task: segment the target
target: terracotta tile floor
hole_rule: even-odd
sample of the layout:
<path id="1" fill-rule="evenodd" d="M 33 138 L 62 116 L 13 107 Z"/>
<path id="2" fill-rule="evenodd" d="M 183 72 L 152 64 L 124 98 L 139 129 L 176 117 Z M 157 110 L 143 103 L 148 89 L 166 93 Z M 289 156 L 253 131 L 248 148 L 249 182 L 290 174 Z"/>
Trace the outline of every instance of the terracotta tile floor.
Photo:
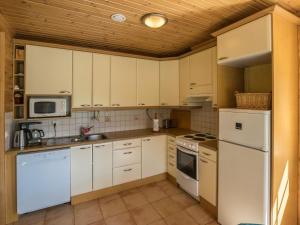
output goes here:
<path id="1" fill-rule="evenodd" d="M 196 201 L 184 192 L 168 181 L 165 180 L 160 182 L 154 183 L 122 192 L 96 200 L 87 202 L 74 206 L 67 204 L 58 206 L 21 216 L 19 222 L 12 225 L 217 225 L 213 218 L 202 209 Z"/>

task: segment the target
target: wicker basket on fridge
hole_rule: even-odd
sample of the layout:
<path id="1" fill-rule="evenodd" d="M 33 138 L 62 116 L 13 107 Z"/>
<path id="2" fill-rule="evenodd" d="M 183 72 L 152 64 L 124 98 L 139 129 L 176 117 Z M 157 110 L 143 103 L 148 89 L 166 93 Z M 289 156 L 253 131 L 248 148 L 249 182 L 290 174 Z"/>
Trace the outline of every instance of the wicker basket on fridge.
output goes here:
<path id="1" fill-rule="evenodd" d="M 243 93 L 235 92 L 237 107 L 237 108 L 244 109 L 250 109 L 267 110 L 271 109 L 271 98 L 272 94 L 270 93 Z"/>

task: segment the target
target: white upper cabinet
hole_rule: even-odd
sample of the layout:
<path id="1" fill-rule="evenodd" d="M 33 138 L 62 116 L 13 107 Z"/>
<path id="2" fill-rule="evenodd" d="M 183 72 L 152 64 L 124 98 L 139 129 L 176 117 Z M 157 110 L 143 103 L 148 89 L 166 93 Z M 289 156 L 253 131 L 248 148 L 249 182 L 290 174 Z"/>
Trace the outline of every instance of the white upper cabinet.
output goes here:
<path id="1" fill-rule="evenodd" d="M 93 53 L 93 106 L 96 107 L 109 107 L 110 105 L 110 56 L 108 55 L 99 54 Z"/>
<path id="2" fill-rule="evenodd" d="M 160 64 L 160 105 L 165 106 L 175 106 L 179 105 L 179 61 L 177 60 L 171 60 L 169 61 L 161 61 Z"/>
<path id="3" fill-rule="evenodd" d="M 164 173 L 167 171 L 167 140 L 165 135 L 160 135 L 162 136 L 147 137 L 142 139 L 142 178 L 144 178 Z"/>
<path id="4" fill-rule="evenodd" d="M 179 68 L 180 86 L 180 91 L 179 89 L 180 95 L 180 105 L 187 105 L 187 98 L 189 97 L 190 79 L 190 57 L 186 57 L 179 60 Z"/>
<path id="5" fill-rule="evenodd" d="M 213 58 L 212 53 L 214 48 L 210 48 L 203 51 L 197 53 L 190 56 L 190 96 L 208 96 L 212 95 L 213 89 L 213 73 L 212 75 L 213 67 Z"/>
<path id="6" fill-rule="evenodd" d="M 73 101 L 72 107 L 74 108 L 91 107 L 92 105 L 92 53 L 87 52 L 73 51 L 73 96 L 72 103 Z"/>
<path id="7" fill-rule="evenodd" d="M 237 66 L 242 66 L 249 65 L 258 61 L 265 60 L 266 56 L 272 51 L 272 39 L 271 18 L 271 14 L 263 17 L 232 30 L 218 36 L 217 35 L 218 57 L 218 64 Z"/>
<path id="8" fill-rule="evenodd" d="M 26 89 L 25 91 L 27 95 L 72 95 L 72 51 L 70 50 L 45 47 L 38 46 L 26 45 L 26 66 L 25 64 L 26 74 L 25 78 L 26 80 Z"/>
<path id="9" fill-rule="evenodd" d="M 132 106 L 136 106 L 137 99 L 136 86 L 137 82 L 136 67 L 136 59 L 127 57 L 112 56 L 111 59 L 111 106 L 116 107 Z"/>
<path id="10" fill-rule="evenodd" d="M 140 106 L 158 106 L 159 104 L 159 61 L 141 59 L 137 59 L 137 105 Z"/>

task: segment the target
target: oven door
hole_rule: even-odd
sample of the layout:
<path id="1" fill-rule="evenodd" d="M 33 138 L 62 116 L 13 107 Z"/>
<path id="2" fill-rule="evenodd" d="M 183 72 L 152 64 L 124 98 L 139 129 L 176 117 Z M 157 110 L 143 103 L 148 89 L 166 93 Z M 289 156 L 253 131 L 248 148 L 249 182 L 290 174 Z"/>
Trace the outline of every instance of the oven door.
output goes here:
<path id="1" fill-rule="evenodd" d="M 180 146 L 177 146 L 177 169 L 183 173 L 187 176 L 195 180 L 198 180 L 198 153 L 187 149 Z"/>

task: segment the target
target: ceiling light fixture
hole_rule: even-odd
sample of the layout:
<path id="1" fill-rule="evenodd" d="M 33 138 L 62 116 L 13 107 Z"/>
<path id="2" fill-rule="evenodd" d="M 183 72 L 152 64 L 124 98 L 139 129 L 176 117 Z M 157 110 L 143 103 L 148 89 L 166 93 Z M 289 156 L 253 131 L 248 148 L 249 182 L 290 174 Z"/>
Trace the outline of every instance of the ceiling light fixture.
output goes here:
<path id="1" fill-rule="evenodd" d="M 159 28 L 165 25 L 168 21 L 167 17 L 164 16 L 164 15 L 157 13 L 148 13 L 148 14 L 143 15 L 141 19 L 142 23 L 148 27 L 153 28 Z"/>
<path id="2" fill-rule="evenodd" d="M 116 22 L 120 22 L 121 23 L 126 21 L 126 16 L 120 13 L 116 13 L 111 15 L 111 19 Z"/>

